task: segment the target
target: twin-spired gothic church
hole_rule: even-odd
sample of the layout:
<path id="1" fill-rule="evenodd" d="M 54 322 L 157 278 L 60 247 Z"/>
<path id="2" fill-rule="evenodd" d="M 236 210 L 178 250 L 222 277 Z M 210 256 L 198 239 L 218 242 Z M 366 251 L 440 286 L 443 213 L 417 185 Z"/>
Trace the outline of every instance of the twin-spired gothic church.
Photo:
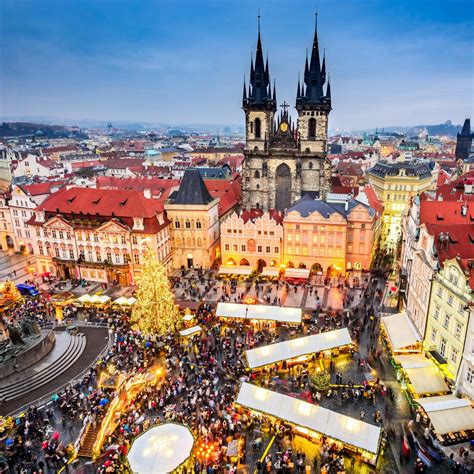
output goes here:
<path id="1" fill-rule="evenodd" d="M 256 208 L 266 210 L 272 209 L 283 210 L 287 209 L 303 195 L 309 193 L 316 197 L 323 198 L 330 189 L 331 168 L 327 158 L 328 115 L 331 110 L 331 93 L 329 81 L 326 86 L 326 73 L 325 58 L 320 62 L 317 28 L 315 31 L 310 60 L 306 59 L 302 84 L 298 81 L 296 97 L 297 124 L 293 123 L 288 112 L 289 105 L 285 102 L 281 105 L 281 112 L 276 119 L 277 101 L 275 85 L 271 85 L 268 61 L 264 61 L 259 27 L 255 62 L 251 61 L 249 89 L 244 82 L 243 95 L 243 108 L 246 120 L 246 146 L 244 151 L 245 159 L 243 165 L 243 208 L 248 209 Z"/>

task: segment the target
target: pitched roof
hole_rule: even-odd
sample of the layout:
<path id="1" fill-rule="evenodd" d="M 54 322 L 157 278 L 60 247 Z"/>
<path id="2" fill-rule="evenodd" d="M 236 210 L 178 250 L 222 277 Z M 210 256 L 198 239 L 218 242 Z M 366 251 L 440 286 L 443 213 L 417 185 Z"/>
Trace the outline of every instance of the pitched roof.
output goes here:
<path id="1" fill-rule="evenodd" d="M 261 209 L 253 209 L 249 210 L 245 210 L 241 212 L 240 217 L 245 223 L 249 221 L 253 222 L 257 219 L 259 219 L 264 215 L 264 211 Z M 274 220 L 277 224 L 281 225 L 283 221 L 284 213 L 274 209 L 268 211 L 269 218 Z"/>
<path id="2" fill-rule="evenodd" d="M 173 204 L 188 205 L 206 205 L 214 200 L 209 192 L 201 176 L 201 173 L 196 169 L 187 169 L 184 174 L 178 190 L 172 200 Z"/>
<path id="3" fill-rule="evenodd" d="M 405 170 L 405 174 L 408 176 L 418 176 L 423 179 L 431 176 L 431 169 L 428 163 L 421 163 L 414 161 L 404 161 L 406 162 L 392 163 L 379 162 L 367 172 L 371 174 L 382 177 L 389 176 L 396 176 L 400 174 L 400 170 Z"/>
<path id="4" fill-rule="evenodd" d="M 460 225 L 469 224 L 474 223 L 474 206 L 469 202 L 466 207 L 467 207 L 465 215 L 463 215 L 462 209 L 464 205 L 464 202 L 454 201 L 438 201 L 420 200 L 420 224 Z"/>
<path id="5" fill-rule="evenodd" d="M 32 196 L 36 196 L 50 193 L 56 188 L 61 188 L 65 184 L 65 180 L 59 180 L 55 181 L 49 181 L 40 183 L 23 185 L 18 186 L 28 195 Z"/>
<path id="6" fill-rule="evenodd" d="M 441 264 L 447 259 L 455 258 L 459 256 L 462 259 L 474 259 L 474 222 L 471 223 L 447 225 L 439 224 L 426 224 L 427 232 L 434 237 L 434 244 L 438 255 L 438 259 Z"/>

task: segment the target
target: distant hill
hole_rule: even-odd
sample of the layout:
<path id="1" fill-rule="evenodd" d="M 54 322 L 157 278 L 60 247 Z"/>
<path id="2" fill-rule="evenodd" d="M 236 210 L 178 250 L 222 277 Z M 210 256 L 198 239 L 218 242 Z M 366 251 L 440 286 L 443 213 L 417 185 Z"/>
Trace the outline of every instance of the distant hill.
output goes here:
<path id="1" fill-rule="evenodd" d="M 88 136 L 77 127 L 68 127 L 60 125 L 54 125 L 40 124 L 25 122 L 3 122 L 0 126 L 0 138 L 23 138 L 32 137 L 45 138 L 49 139 L 54 138 L 65 138 L 84 139 Z"/>

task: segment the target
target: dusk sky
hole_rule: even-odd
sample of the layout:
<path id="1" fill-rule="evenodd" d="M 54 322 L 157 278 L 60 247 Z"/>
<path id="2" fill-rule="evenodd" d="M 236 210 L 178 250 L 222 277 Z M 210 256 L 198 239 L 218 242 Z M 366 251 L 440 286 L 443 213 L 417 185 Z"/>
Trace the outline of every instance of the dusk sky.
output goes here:
<path id="1" fill-rule="evenodd" d="M 285 100 L 294 106 L 298 74 L 303 68 L 306 48 L 311 46 L 314 29 L 314 11 L 316 3 L 306 0 L 142 0 L 1 0 L 0 5 L 0 114 L 4 116 L 46 116 L 58 118 L 137 121 L 173 124 L 243 124 L 244 118 L 241 108 L 242 83 L 244 74 L 248 77 L 251 51 L 255 51 L 257 31 L 257 8 L 260 8 L 263 48 L 269 52 L 271 77 L 276 79 L 278 104 Z M 321 48 L 326 48 L 328 69 L 331 79 L 333 110 L 330 117 L 330 127 L 359 129 L 379 126 L 441 123 L 449 119 L 459 124 L 473 111 L 474 5 L 472 1 L 384 0 L 320 0 L 318 22 Z"/>

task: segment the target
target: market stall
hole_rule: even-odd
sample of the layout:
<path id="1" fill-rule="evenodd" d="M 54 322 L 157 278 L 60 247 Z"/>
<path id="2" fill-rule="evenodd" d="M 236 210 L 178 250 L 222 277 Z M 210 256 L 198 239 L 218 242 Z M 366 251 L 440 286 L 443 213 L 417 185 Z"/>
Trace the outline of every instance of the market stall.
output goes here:
<path id="1" fill-rule="evenodd" d="M 127 456 L 130 466 L 132 472 L 142 474 L 162 474 L 174 472 L 190 457 L 194 444 L 194 438 L 190 430 L 185 426 L 172 423 L 166 423 L 149 429 L 135 439 Z"/>
<path id="2" fill-rule="evenodd" d="M 280 268 L 274 267 L 264 267 L 260 275 L 260 277 L 273 278 L 278 278 L 280 274 Z"/>
<path id="3" fill-rule="evenodd" d="M 179 331 L 179 334 L 184 337 L 190 336 L 198 333 L 202 331 L 202 328 L 198 325 Z"/>
<path id="4" fill-rule="evenodd" d="M 248 266 L 241 266 L 234 265 L 230 266 L 221 266 L 219 269 L 218 274 L 221 275 L 232 275 L 247 276 L 251 274 L 254 270 L 252 267 Z"/>
<path id="5" fill-rule="evenodd" d="M 242 319 L 260 321 L 270 321 L 286 323 L 292 323 L 297 324 L 301 323 L 302 313 L 301 308 L 284 307 L 265 305 L 252 305 L 233 303 L 218 303 L 215 316 L 223 318 Z"/>
<path id="6" fill-rule="evenodd" d="M 417 401 L 421 407 L 423 412 L 429 419 L 437 436 L 437 440 L 444 445 L 448 445 L 467 441 L 474 438 L 474 411 L 470 401 L 466 399 L 458 398 L 451 394 L 449 395 L 420 398 Z"/>
<path id="7" fill-rule="evenodd" d="M 291 283 L 297 283 L 306 282 L 309 278 L 310 274 L 310 270 L 308 269 L 298 268 L 299 269 L 293 268 L 286 268 L 284 274 L 284 276 L 285 280 Z"/>
<path id="8" fill-rule="evenodd" d="M 420 343 L 422 340 L 410 319 L 405 313 L 399 313 L 390 316 L 382 317 L 381 319 L 383 331 L 390 349 L 392 353 L 398 353 L 403 352 L 407 353 L 412 352 L 420 352 Z"/>
<path id="9" fill-rule="evenodd" d="M 312 354 L 330 350 L 350 345 L 353 343 L 347 328 L 335 330 L 299 338 L 260 347 L 246 351 L 245 354 L 248 365 L 251 370 L 261 367 L 279 362 L 284 360 L 289 361 L 303 362 L 309 358 Z"/>
<path id="10" fill-rule="evenodd" d="M 242 407 L 280 419 L 296 426 L 297 431 L 309 437 L 318 439 L 321 435 L 325 435 L 335 442 L 340 443 L 346 448 L 360 453 L 364 461 L 375 464 L 379 453 L 381 438 L 381 428 L 351 417 L 346 416 L 311 403 L 272 391 L 244 382 L 241 387 L 237 398 L 236 403 Z"/>
<path id="11" fill-rule="evenodd" d="M 113 304 L 121 306 L 131 306 L 136 303 L 137 299 L 133 297 L 127 298 L 123 296 L 121 296 L 114 301 Z"/>

